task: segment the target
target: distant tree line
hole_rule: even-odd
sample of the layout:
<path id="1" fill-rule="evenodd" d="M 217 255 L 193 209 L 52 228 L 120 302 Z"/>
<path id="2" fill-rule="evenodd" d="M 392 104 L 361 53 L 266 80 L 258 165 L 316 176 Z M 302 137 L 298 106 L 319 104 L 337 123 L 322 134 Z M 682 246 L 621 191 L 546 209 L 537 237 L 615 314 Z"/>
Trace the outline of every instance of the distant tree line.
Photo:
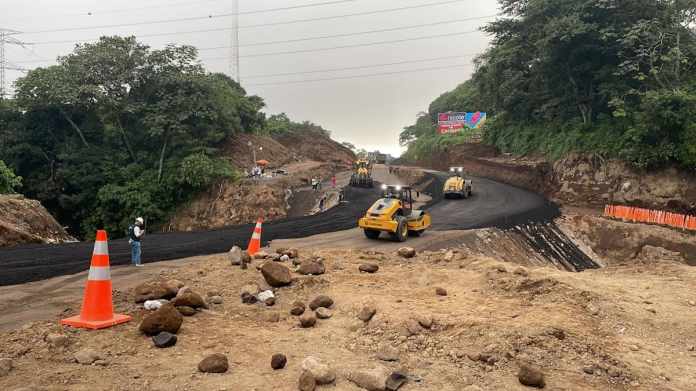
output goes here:
<path id="1" fill-rule="evenodd" d="M 573 150 L 626 159 L 639 167 L 652 168 L 670 163 L 696 169 L 696 0 L 498 0 L 504 16 L 482 28 L 493 37 L 491 47 L 475 61 L 476 69 L 471 79 L 433 101 L 428 112 L 401 133 L 401 142 L 409 147 L 406 156 L 413 158 L 439 151 L 448 145 L 463 142 L 465 135 L 437 137 L 435 130 L 436 114 L 443 111 L 487 111 L 489 120 L 484 127 L 484 141 L 507 151 L 520 154 L 540 153 L 555 159 Z"/>

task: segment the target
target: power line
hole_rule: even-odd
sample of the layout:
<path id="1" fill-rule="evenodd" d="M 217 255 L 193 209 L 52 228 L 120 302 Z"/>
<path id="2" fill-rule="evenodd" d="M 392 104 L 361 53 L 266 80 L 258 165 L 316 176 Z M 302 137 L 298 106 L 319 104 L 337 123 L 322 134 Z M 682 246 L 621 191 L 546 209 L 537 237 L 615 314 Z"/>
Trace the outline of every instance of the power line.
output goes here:
<path id="1" fill-rule="evenodd" d="M 17 45 L 25 47 L 26 43 L 14 38 L 13 35 L 19 35 L 21 32 L 14 30 L 4 28 L 0 28 L 0 100 L 4 99 L 6 92 L 6 70 L 24 71 L 25 70 L 9 62 L 6 57 L 6 45 Z"/>
<path id="2" fill-rule="evenodd" d="M 449 0 L 417 5 L 393 8 L 330 16 L 291 20 L 287 21 L 238 26 L 241 29 L 293 24 L 325 20 L 339 19 L 351 17 L 393 12 L 414 9 L 443 5 L 463 2 L 468 0 Z M 168 19 L 120 24 L 80 27 L 57 29 L 27 32 L 24 34 L 33 34 L 72 31 L 92 30 L 96 29 L 126 27 L 187 21 L 210 19 L 253 13 L 269 12 L 282 9 L 273 9 L 241 12 L 239 13 L 222 13 L 222 14 L 172 19 Z M 335 4 L 340 2 L 357 1 L 355 0 L 340 0 L 327 3 L 316 3 L 305 5 L 305 7 L 331 4 Z M 284 6 L 283 10 L 292 8 Z"/>
<path id="3" fill-rule="evenodd" d="M 250 86 L 265 86 L 282 85 L 297 84 L 327 81 L 342 80 L 355 79 L 367 77 L 382 76 L 395 75 L 400 74 L 420 72 L 439 70 L 463 68 L 472 65 L 470 63 L 464 64 L 449 66 L 434 67 L 400 71 L 399 71 L 365 74 L 352 76 L 337 77 L 302 80 L 296 81 L 261 83 L 253 83 L 245 84 L 245 87 Z"/>
<path id="4" fill-rule="evenodd" d="M 396 65 L 410 64 L 415 63 L 429 62 L 448 59 L 453 59 L 470 57 L 476 55 L 475 53 L 461 55 L 437 57 L 415 60 L 410 60 L 386 63 L 354 66 L 350 67 L 334 68 L 318 70 L 296 72 L 292 72 L 269 74 L 262 74 L 246 76 L 246 79 L 251 79 L 271 77 L 286 76 L 320 73 L 328 72 L 341 71 L 363 69 Z"/>
<path id="5" fill-rule="evenodd" d="M 424 24 L 413 25 L 390 28 L 349 33 L 307 37 L 303 38 L 284 40 L 258 42 L 241 45 L 239 47 L 249 47 L 271 45 L 273 44 L 298 42 L 321 39 L 334 38 L 353 36 L 384 32 L 388 32 L 411 29 L 422 27 L 427 27 L 458 23 L 467 21 L 488 19 L 497 16 L 494 14 L 487 15 L 450 20 L 433 22 Z M 222 31 L 235 30 L 235 27 L 223 27 L 225 28 L 204 29 L 179 32 L 172 32 L 141 34 L 135 35 L 138 38 L 161 36 L 185 34 L 216 32 Z M 57 44 L 96 41 L 98 38 L 86 40 L 69 40 L 55 41 L 33 42 L 34 45 Z"/>

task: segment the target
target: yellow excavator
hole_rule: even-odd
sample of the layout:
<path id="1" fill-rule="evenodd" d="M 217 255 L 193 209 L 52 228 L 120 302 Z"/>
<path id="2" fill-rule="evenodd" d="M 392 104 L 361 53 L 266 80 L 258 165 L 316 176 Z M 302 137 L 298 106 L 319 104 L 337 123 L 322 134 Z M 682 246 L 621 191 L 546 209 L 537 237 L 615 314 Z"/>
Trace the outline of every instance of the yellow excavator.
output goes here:
<path id="1" fill-rule="evenodd" d="M 354 187 L 366 187 L 370 188 L 373 187 L 372 169 L 372 165 L 370 161 L 366 159 L 360 159 L 355 162 L 353 166 L 353 172 L 351 176 L 349 184 Z"/>
<path id="2" fill-rule="evenodd" d="M 363 229 L 366 237 L 370 239 L 378 239 L 382 232 L 387 232 L 393 240 L 403 242 L 410 236 L 419 236 L 431 226 L 431 216 L 427 212 L 413 209 L 413 195 L 414 191 L 411 187 L 395 185 L 394 186 L 382 185 L 382 197 L 372 205 L 358 223 L 359 227 Z"/>
<path id="3" fill-rule="evenodd" d="M 450 167 L 450 177 L 446 181 L 444 185 L 443 192 L 445 198 L 461 198 L 466 199 L 472 195 L 472 180 L 463 179 L 463 167 Z"/>

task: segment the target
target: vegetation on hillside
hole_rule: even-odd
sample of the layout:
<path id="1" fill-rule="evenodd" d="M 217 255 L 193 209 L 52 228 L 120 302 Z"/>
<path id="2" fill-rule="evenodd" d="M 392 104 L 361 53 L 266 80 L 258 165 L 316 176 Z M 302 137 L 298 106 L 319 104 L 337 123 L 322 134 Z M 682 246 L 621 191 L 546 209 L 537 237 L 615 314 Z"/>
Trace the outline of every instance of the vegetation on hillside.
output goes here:
<path id="1" fill-rule="evenodd" d="M 330 132 L 319 125 L 313 123 L 308 121 L 298 122 L 293 121 L 284 113 L 268 116 L 264 130 L 268 134 L 272 136 L 301 132 L 312 132 L 320 134 L 326 137 L 330 137 Z"/>
<path id="2" fill-rule="evenodd" d="M 464 141 L 467 135 L 437 137 L 435 127 L 437 113 L 447 111 L 487 111 L 489 120 L 484 128 L 484 140 L 506 151 L 520 154 L 541 153 L 555 159 L 571 151 L 584 151 L 627 160 L 640 167 L 650 168 L 676 163 L 685 167 L 696 168 L 696 14 L 696 0 L 499 0 L 504 16 L 484 27 L 493 37 L 491 47 L 476 60 L 477 68 L 471 79 L 433 101 L 428 112 L 401 133 L 401 142 L 409 147 L 405 157 L 417 158 L 442 150 L 443 146 Z"/>
<path id="3" fill-rule="evenodd" d="M 104 37 L 95 43 L 78 44 L 72 53 L 59 59 L 57 65 L 35 69 L 16 82 L 15 99 L 0 101 L 0 156 L 23 179 L 23 193 L 42 202 L 64 225 L 68 225 L 73 233 L 89 236 L 98 228 L 106 228 L 112 236 L 121 236 L 134 217 L 144 215 L 150 224 L 161 223 L 174 208 L 217 180 L 235 176 L 234 168 L 217 153 L 223 142 L 235 133 L 260 131 L 266 125 L 262 98 L 248 95 L 237 83 L 225 75 L 205 72 L 197 59 L 196 49 L 188 46 L 169 46 L 160 50 L 154 50 L 130 37 Z"/>
<path id="4" fill-rule="evenodd" d="M 4 163 L 4 161 L 0 160 L 0 194 L 10 194 L 15 192 L 15 190 L 21 186 L 22 178 L 15 175 L 13 171 Z"/>

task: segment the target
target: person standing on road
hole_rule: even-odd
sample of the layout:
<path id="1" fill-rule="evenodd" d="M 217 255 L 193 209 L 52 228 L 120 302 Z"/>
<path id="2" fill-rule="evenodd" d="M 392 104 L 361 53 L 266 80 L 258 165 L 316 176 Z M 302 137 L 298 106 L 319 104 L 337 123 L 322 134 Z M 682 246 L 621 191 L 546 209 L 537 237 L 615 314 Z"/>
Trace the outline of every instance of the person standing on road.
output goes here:
<path id="1" fill-rule="evenodd" d="M 135 223 L 129 226 L 128 235 L 129 233 L 129 242 L 131 246 L 131 256 L 132 264 L 136 266 L 143 266 L 141 262 L 141 237 L 145 234 L 144 225 L 144 221 L 142 217 L 135 218 Z"/>
<path id="2" fill-rule="evenodd" d="M 318 189 L 318 179 L 317 181 L 316 177 L 312 177 L 311 181 L 312 189 L 315 191 L 319 190 Z"/>

